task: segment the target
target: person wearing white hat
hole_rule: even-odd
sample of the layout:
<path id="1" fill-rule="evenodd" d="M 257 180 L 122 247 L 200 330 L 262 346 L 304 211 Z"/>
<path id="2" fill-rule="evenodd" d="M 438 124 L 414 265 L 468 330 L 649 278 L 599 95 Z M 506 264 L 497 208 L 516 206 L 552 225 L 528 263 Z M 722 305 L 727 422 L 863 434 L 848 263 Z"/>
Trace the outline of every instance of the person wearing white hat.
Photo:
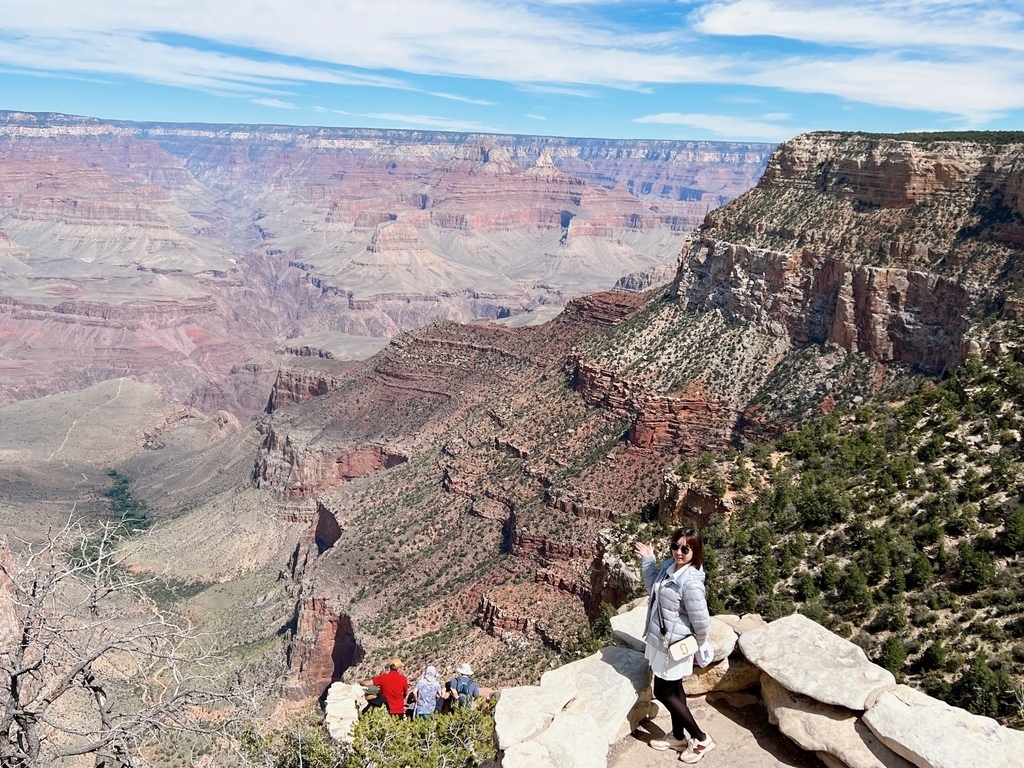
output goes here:
<path id="1" fill-rule="evenodd" d="M 480 690 L 478 684 L 472 679 L 473 671 L 469 663 L 463 663 L 457 669 L 457 675 L 448 682 L 449 691 L 446 695 L 452 697 L 452 704 L 457 704 L 461 706 L 471 707 L 473 700 L 480 696 Z"/>

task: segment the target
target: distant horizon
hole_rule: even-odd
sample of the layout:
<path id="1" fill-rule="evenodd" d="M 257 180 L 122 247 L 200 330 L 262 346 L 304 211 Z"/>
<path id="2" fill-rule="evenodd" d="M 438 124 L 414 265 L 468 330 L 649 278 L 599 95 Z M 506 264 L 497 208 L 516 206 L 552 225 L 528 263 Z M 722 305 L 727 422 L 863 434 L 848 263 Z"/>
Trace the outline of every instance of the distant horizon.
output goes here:
<path id="1" fill-rule="evenodd" d="M 361 125 L 339 125 L 307 124 L 280 122 L 221 122 L 162 120 L 133 120 L 101 116 L 49 111 L 32 111 L 0 107 L 0 116 L 21 114 L 25 115 L 59 117 L 95 121 L 100 124 L 140 126 L 195 126 L 226 129 L 236 127 L 283 129 L 415 134 L 439 134 L 455 136 L 489 136 L 515 138 L 543 138 L 572 141 L 619 142 L 659 142 L 669 144 L 689 143 L 764 146 L 777 146 L 782 142 L 754 141 L 727 139 L 669 138 L 654 138 L 562 135 L 550 133 L 526 133 L 479 131 L 459 131 L 435 128 L 391 127 L 376 127 Z"/>
<path id="2" fill-rule="evenodd" d="M 563 137 L 776 143 L 810 131 L 889 133 L 1024 129 L 1024 14 L 1016 0 L 657 0 L 469 0 L 302 0 L 241 5 L 225 0 L 170 0 L 156 5 L 143 0 L 37 0 L 7 8 L 0 37 L 0 86 L 12 107 L 30 113 L 50 112 L 138 122 L 313 125 Z"/>

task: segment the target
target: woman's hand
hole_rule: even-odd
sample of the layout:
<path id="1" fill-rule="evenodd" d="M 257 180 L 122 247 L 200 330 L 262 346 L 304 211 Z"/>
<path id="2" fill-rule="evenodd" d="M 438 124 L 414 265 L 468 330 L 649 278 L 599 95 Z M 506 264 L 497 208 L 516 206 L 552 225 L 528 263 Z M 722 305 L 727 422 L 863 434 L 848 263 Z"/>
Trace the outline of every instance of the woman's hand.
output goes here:
<path id="1" fill-rule="evenodd" d="M 654 557 L 654 549 L 652 544 L 648 542 L 648 543 L 637 541 L 634 546 L 636 552 L 641 558 L 650 557 Z"/>

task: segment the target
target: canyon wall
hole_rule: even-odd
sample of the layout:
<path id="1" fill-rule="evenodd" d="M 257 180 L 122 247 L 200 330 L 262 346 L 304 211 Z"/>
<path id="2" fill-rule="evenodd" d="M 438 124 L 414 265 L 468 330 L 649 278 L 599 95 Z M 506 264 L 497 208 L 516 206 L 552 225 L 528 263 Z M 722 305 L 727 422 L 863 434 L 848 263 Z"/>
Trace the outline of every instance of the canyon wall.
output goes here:
<path id="1" fill-rule="evenodd" d="M 748 321 L 769 334 L 790 336 L 797 343 L 832 344 L 882 362 L 906 363 L 928 373 L 941 373 L 960 364 L 970 349 L 971 318 L 998 311 L 1013 293 L 1019 276 L 1024 214 L 1022 200 L 1024 141 L 997 141 L 997 135 L 966 135 L 963 140 L 910 140 L 854 134 L 805 134 L 782 145 L 773 155 L 757 188 L 725 208 L 709 213 L 697 236 L 686 245 L 673 292 L 688 310 L 719 310 L 733 321 Z"/>

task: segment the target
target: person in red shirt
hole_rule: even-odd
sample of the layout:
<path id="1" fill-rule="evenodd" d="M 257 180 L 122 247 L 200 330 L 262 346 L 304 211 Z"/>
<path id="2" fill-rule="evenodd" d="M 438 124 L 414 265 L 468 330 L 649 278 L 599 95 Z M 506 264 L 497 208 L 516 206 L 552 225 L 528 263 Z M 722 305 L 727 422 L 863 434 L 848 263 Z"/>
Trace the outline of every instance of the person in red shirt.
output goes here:
<path id="1" fill-rule="evenodd" d="M 401 659 L 393 658 L 389 665 L 389 671 L 375 677 L 370 680 L 363 681 L 362 686 L 372 685 L 379 687 L 379 694 L 368 701 L 368 706 L 374 707 L 386 705 L 390 714 L 396 716 L 404 716 L 405 708 L 405 701 L 409 688 L 408 680 L 400 670 L 404 666 Z"/>

